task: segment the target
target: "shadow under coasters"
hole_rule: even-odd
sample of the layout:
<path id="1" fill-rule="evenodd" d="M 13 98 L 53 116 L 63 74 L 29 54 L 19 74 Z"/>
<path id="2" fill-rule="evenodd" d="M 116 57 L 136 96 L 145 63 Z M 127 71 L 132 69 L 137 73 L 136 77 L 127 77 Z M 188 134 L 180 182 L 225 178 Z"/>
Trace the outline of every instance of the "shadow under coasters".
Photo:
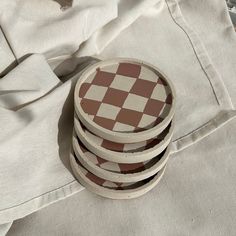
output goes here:
<path id="1" fill-rule="evenodd" d="M 87 68 L 81 76 L 76 85 L 74 94 L 75 110 L 80 120 L 87 129 L 98 136 L 111 141 L 119 143 L 128 143 L 139 142 L 151 139 L 161 133 L 169 124 L 173 117 L 175 108 L 176 98 L 174 89 L 170 80 L 157 68 L 145 62 L 134 59 L 119 58 L 110 60 L 98 62 L 92 66 Z"/>

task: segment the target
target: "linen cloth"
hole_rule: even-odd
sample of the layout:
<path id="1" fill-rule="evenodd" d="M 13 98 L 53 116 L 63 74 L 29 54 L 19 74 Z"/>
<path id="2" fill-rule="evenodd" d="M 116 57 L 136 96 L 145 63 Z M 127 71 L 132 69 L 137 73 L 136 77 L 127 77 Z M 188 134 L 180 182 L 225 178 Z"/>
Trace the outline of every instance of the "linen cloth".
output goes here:
<path id="1" fill-rule="evenodd" d="M 223 128 L 218 130 L 198 143 L 181 152 L 174 154 L 168 163 L 165 175 L 157 187 L 147 194 L 140 198 L 129 201 L 117 201 L 102 198 L 85 190 L 65 200 L 59 202 L 13 223 L 13 225 L 9 232 L 9 236 L 17 235 L 21 236 L 30 235 L 58 235 L 105 236 L 110 235 L 114 236 L 127 235 L 143 236 L 164 235 L 191 235 L 195 236 L 204 235 L 235 235 L 236 188 L 235 183 L 236 174 L 235 169 L 235 149 L 236 136 L 232 133 L 232 129 L 236 129 L 236 123 L 234 119 Z"/>
<path id="2" fill-rule="evenodd" d="M 92 56 L 96 54 L 102 59 L 118 56 L 136 57 L 152 63 L 161 68 L 174 83 L 177 91 L 178 103 L 176 118 L 176 128 L 173 146 L 173 153 L 181 150 L 202 138 L 235 116 L 234 108 L 235 100 L 235 71 L 232 66 L 236 58 L 233 51 L 235 40 L 232 26 L 228 17 L 224 3 L 216 1 L 202 3 L 181 1 L 180 5 L 175 1 L 120 1 L 117 10 L 117 2 L 115 1 L 104 7 L 100 16 L 109 9 L 113 9 L 113 15 L 106 18 L 106 23 L 94 24 L 99 21 L 92 21 L 93 29 L 90 36 L 77 38 L 68 30 L 68 44 L 75 47 L 63 47 L 65 38 L 59 24 L 60 14 L 45 20 L 48 24 L 43 24 L 44 18 L 39 14 L 40 19 L 32 19 L 32 14 L 29 10 L 35 9 L 39 12 L 44 10 L 45 6 L 40 3 L 41 9 L 34 0 L 35 7 L 25 0 L 18 20 L 12 21 L 18 15 L 11 13 L 1 14 L 0 22 L 4 30 L 3 39 L 8 41 L 12 52 L 6 43 L 3 52 L 11 59 L 14 55 L 22 63 L 0 80 L 1 96 L 1 122 L 3 129 L 1 140 L 1 178 L 2 182 L 0 185 L 2 192 L 0 204 L 2 210 L 0 216 L 3 223 L 22 217 L 55 201 L 72 194 L 82 189 L 80 185 L 76 183 L 68 170 L 69 166 L 67 161 L 72 127 L 73 103 L 73 89 L 74 83 L 79 77 L 78 73 L 69 74 L 80 64 L 82 56 Z M 53 73 L 42 56 L 34 55 L 26 59 L 22 58 L 28 53 L 44 53 L 51 67 L 62 80 L 70 79 L 63 84 Z M 45 30 L 51 21 L 59 33 L 54 37 L 45 37 L 51 29 Z M 209 32 L 209 19 L 213 20 L 215 26 L 219 21 L 219 26 Z M 36 32 L 39 36 L 42 31 L 43 45 L 39 43 L 35 44 Z M 89 8 L 80 0 L 79 5 L 82 12 Z M 15 61 L 6 60 L 3 70 L 7 71 L 9 65 Z M 199 20 L 199 12 L 208 12 L 212 13 L 204 15 L 204 19 Z M 9 4 L 6 0 L 1 6 L 4 13 L 4 6 L 9 8 Z M 218 37 L 217 43 L 213 45 L 212 40 L 213 35 Z M 79 32 L 85 23 L 78 24 L 75 19 Z M 59 37 L 54 45 L 60 45 L 50 50 L 53 42 Z M 86 64 L 94 62 L 90 58 L 85 58 Z M 38 22 L 43 30 L 34 31 L 34 27 L 40 28 Z M 15 12 L 18 6 L 10 3 Z M 58 9 L 53 5 L 53 16 Z M 79 10 L 73 15 L 81 15 Z M 23 32 L 21 22 L 26 27 Z M 64 13 L 70 16 L 69 9 Z M 67 55 L 74 53 L 72 59 Z M 226 35 L 226 44 L 222 42 Z M 222 48 L 216 51 L 217 46 Z M 66 62 L 62 61 L 69 58 Z"/>

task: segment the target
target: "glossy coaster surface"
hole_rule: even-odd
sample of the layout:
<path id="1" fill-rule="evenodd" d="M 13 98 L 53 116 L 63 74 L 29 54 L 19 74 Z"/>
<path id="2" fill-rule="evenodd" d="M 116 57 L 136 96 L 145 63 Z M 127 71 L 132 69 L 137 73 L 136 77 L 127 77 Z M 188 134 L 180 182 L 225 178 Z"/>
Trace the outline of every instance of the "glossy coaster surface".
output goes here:
<path id="1" fill-rule="evenodd" d="M 100 178 L 86 170 L 73 154 L 71 154 L 70 159 L 72 169 L 76 177 L 81 184 L 89 190 L 99 195 L 110 198 L 115 199 L 128 199 L 137 197 L 142 195 L 151 190 L 160 180 L 164 173 L 165 167 L 161 170 L 155 175 L 149 178 L 142 181 L 130 183 L 121 183 L 108 181 L 104 179 Z"/>
<path id="2" fill-rule="evenodd" d="M 164 129 L 172 117 L 175 100 L 172 86 L 168 80 L 153 67 L 142 62 L 131 60 L 119 59 L 121 60 L 113 60 L 104 62 L 100 62 L 88 69 L 81 77 L 76 86 L 75 93 L 75 106 L 77 114 L 85 126 L 94 133 L 104 138 L 119 142 L 125 142 L 147 140 L 146 136 L 152 138 Z M 155 132 L 146 133 L 144 132 L 153 128 Z M 168 121 L 164 122 L 165 118 Z"/>
<path id="3" fill-rule="evenodd" d="M 149 160 L 158 155 L 168 146 L 171 140 L 173 133 L 174 123 L 172 122 L 167 126 L 165 130 L 163 130 L 161 134 L 152 139 L 135 143 L 116 143 L 102 138 L 95 135 L 86 129 L 81 123 L 78 119 L 76 115 L 74 117 L 74 125 L 75 131 L 79 139 L 87 149 L 106 160 L 113 162 L 122 163 L 136 163 L 145 161 Z"/>
<path id="4" fill-rule="evenodd" d="M 170 151 L 170 148 L 165 149 L 162 153 L 150 160 L 145 162 L 127 164 L 121 163 L 111 162 L 104 159 L 94 154 L 85 147 L 78 139 L 74 133 L 73 140 L 73 148 L 76 156 L 80 163 L 88 170 L 92 173 L 101 178 L 112 181 L 125 182 L 134 182 L 149 178 L 158 172 L 166 163 L 168 159 Z"/>

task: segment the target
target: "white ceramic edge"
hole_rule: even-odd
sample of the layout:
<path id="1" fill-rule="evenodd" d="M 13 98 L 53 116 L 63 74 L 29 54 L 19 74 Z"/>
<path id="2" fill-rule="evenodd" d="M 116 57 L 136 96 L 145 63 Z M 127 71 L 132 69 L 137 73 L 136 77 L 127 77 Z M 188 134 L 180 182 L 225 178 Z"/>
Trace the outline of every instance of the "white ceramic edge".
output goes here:
<path id="1" fill-rule="evenodd" d="M 80 147 L 77 139 L 74 135 L 73 138 L 73 148 L 76 156 L 84 167 L 89 171 L 95 175 L 99 177 L 110 181 L 127 183 L 140 181 L 148 178 L 154 175 L 163 168 L 163 166 L 167 163 L 170 153 L 170 146 L 163 152 L 165 152 L 159 161 L 149 168 L 139 172 L 129 174 L 119 173 L 118 173 L 103 169 L 100 167 L 96 165 L 85 156 Z"/>
<path id="2" fill-rule="evenodd" d="M 87 189 L 92 192 L 104 197 L 114 199 L 129 199 L 138 197 L 146 193 L 155 187 L 161 179 L 164 173 L 166 167 L 164 167 L 158 172 L 154 178 L 147 183 L 139 187 L 134 189 L 124 190 L 117 190 L 111 189 L 97 185 L 86 177 L 81 170 L 83 167 L 79 166 L 76 161 L 74 156 L 70 153 L 70 161 L 72 169 L 73 172 L 77 180 Z"/>
<path id="3" fill-rule="evenodd" d="M 79 118 L 88 130 L 99 136 L 114 142 L 123 143 L 138 142 L 150 139 L 156 136 L 162 132 L 166 128 L 173 117 L 175 109 L 176 101 L 176 93 L 173 85 L 171 81 L 167 77 L 164 73 L 155 66 L 141 60 L 134 59 L 128 58 L 117 58 L 113 59 L 101 61 L 93 65 L 88 67 L 82 74 L 76 85 L 74 93 L 74 98 L 75 110 Z M 132 62 L 146 66 L 150 69 L 155 71 L 163 77 L 161 78 L 166 81 L 169 86 L 172 93 L 172 105 L 168 115 L 162 122 L 155 126 L 147 130 L 135 133 L 125 133 L 112 131 L 104 128 L 98 125 L 90 119 L 86 119 L 86 114 L 80 106 L 78 93 L 81 85 L 87 78 L 91 71 L 100 66 L 103 66 L 109 64 L 116 63 L 118 62 Z"/>
<path id="4" fill-rule="evenodd" d="M 85 132 L 83 131 L 79 121 L 78 120 L 76 116 L 74 116 L 74 128 L 76 133 L 80 140 L 85 146 L 86 148 L 95 154 L 109 161 L 121 163 L 136 163 L 146 161 L 151 159 L 161 153 L 168 146 L 171 141 L 173 134 L 174 125 L 174 121 L 172 121 L 170 129 L 168 133 L 162 141 L 153 147 L 140 152 L 126 153 L 122 152 L 118 152 L 106 149 L 98 145 L 86 136 Z"/>

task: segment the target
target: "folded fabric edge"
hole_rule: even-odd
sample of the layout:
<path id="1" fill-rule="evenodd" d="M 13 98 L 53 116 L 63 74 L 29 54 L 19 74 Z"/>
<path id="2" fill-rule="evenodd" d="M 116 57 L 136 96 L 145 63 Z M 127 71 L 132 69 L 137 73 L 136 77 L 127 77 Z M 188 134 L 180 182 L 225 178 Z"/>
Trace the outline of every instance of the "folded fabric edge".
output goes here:
<path id="1" fill-rule="evenodd" d="M 194 144 L 213 133 L 214 132 L 235 118 L 236 118 L 236 110 L 226 110 L 220 112 L 212 119 L 201 127 L 190 133 L 173 141 L 171 149 L 171 153 L 175 153 L 185 149 L 185 148 L 189 147 Z"/>
<path id="2" fill-rule="evenodd" d="M 11 207 L 3 209 L 0 209 L 0 220 L 1 224 L 5 224 L 13 221 L 17 219 L 22 218 L 47 206 L 53 203 L 63 199 L 81 191 L 85 188 L 79 184 L 76 180 L 74 180 L 66 184 L 51 191 L 45 193 L 41 195 Z"/>

